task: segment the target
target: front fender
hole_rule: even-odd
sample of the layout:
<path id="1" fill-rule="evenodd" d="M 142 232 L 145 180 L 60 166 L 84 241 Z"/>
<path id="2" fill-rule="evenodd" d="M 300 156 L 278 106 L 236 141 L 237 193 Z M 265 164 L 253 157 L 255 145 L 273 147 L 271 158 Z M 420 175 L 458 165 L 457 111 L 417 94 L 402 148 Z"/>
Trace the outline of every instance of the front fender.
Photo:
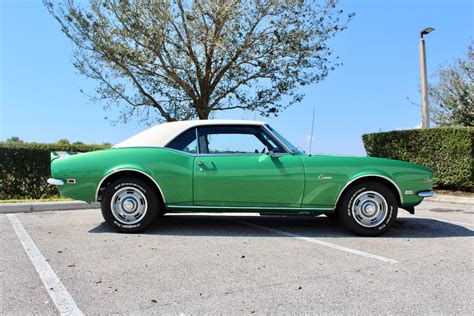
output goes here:
<path id="1" fill-rule="evenodd" d="M 356 181 L 365 178 L 380 178 L 391 183 L 398 193 L 398 198 L 403 206 L 404 201 L 404 197 L 401 190 L 399 186 L 393 177 L 388 173 L 382 170 L 376 169 L 369 169 L 367 170 L 363 170 L 356 172 L 350 176 L 347 183 L 343 186 L 339 192 L 335 205 L 337 204 L 343 193 L 348 187 Z"/>
<path id="2" fill-rule="evenodd" d="M 419 203 L 420 200 L 416 198 L 416 192 L 414 191 L 419 189 L 418 185 L 422 178 L 421 176 L 427 172 L 424 167 L 419 166 L 405 162 L 386 159 L 363 157 L 321 156 L 302 156 L 301 158 L 304 164 L 306 185 L 302 207 L 320 207 L 335 208 L 344 191 L 355 181 L 368 177 L 377 177 L 386 181 L 394 187 L 402 206 L 405 206 L 408 198 L 404 191 L 410 192 L 412 186 L 415 195 L 408 197 L 411 199 L 409 203 Z"/>

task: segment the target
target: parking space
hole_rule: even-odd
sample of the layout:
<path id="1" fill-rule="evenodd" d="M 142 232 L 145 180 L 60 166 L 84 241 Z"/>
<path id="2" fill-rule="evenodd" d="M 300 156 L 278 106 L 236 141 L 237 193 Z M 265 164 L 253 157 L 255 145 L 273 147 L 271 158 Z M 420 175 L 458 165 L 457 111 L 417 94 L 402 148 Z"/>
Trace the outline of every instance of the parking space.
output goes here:
<path id="1" fill-rule="evenodd" d="M 424 202 L 418 209 L 415 217 L 401 210 L 396 225 L 386 235 L 375 238 L 354 237 L 334 220 L 323 217 L 261 217 L 256 214 L 215 216 L 204 214 L 164 216 L 145 233 L 132 235 L 114 233 L 103 221 L 99 210 L 66 211 L 16 214 L 14 218 L 22 225 L 77 306 L 84 313 L 230 313 L 351 313 L 469 313 L 473 311 L 474 265 L 474 205 Z M 2 288 L 0 313 L 57 313 L 57 303 L 50 298 L 52 290 L 46 288 L 12 226 L 12 218 L 0 214 L 0 225 L 2 239 L 0 263 Z"/>

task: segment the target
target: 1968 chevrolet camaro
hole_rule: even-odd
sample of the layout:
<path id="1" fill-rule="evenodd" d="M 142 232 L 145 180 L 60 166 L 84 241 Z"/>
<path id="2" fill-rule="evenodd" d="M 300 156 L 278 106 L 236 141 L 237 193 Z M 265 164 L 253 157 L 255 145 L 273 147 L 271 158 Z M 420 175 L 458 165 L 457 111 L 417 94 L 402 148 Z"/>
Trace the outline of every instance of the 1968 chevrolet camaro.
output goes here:
<path id="1" fill-rule="evenodd" d="M 432 188 L 433 174 L 431 170 L 423 166 L 407 162 L 377 158 L 310 155 L 303 153 L 266 123 L 254 121 L 210 120 L 165 123 L 150 128 L 106 150 L 78 154 L 74 153 L 55 152 L 51 154 L 51 177 L 47 182 L 56 185 L 64 196 L 89 202 L 100 201 L 103 216 L 106 222 L 119 232 L 138 232 L 143 230 L 162 214 L 175 212 L 257 212 L 261 214 L 326 215 L 336 217 L 355 234 L 367 236 L 379 235 L 387 231 L 397 218 L 398 207 L 414 213 L 414 207 L 422 202 L 423 198 L 433 195 Z"/>

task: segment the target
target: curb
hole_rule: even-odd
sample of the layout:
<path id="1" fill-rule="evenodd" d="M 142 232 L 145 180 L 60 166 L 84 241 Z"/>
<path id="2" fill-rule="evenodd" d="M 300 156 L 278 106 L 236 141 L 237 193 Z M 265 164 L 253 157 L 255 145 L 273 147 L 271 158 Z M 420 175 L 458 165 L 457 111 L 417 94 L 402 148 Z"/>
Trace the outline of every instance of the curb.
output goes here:
<path id="1" fill-rule="evenodd" d="M 96 202 L 92 203 L 88 203 L 80 201 L 66 201 L 64 202 L 38 202 L 16 203 L 0 203 L 0 214 L 15 213 L 25 213 L 36 212 L 51 211 L 70 210 L 91 209 L 100 208 L 100 203 Z"/>
<path id="2" fill-rule="evenodd" d="M 444 203 L 463 204 L 474 205 L 474 197 L 464 197 L 447 195 L 443 195 L 439 194 L 441 195 L 436 195 L 432 197 L 424 199 L 424 201 L 433 202 Z"/>

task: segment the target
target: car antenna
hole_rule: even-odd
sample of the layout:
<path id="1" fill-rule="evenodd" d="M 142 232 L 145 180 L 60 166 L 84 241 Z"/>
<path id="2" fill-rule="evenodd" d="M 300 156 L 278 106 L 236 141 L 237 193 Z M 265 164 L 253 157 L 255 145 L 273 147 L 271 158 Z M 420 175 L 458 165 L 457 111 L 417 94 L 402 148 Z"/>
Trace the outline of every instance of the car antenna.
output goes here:
<path id="1" fill-rule="evenodd" d="M 315 106 L 313 106 L 313 111 L 312 122 L 310 138 L 309 151 L 309 156 L 313 155 L 312 154 L 312 146 L 313 136 L 314 126 L 315 110 Z"/>

